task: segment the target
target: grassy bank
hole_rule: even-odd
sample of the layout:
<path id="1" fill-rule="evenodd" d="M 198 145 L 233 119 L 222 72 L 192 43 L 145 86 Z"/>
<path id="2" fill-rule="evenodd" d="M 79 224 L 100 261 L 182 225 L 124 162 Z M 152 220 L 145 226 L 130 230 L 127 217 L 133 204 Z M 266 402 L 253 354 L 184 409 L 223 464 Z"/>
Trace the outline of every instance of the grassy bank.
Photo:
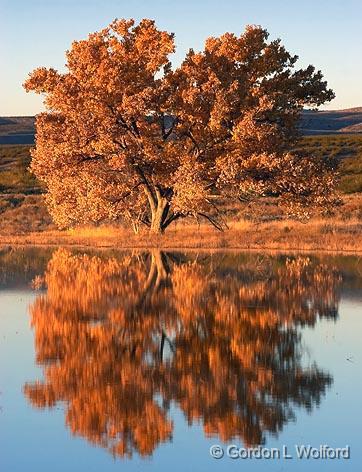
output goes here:
<path id="1" fill-rule="evenodd" d="M 362 221 L 352 219 L 348 221 L 319 219 L 311 221 L 305 224 L 299 222 L 287 220 L 283 221 L 261 222 L 242 221 L 230 223 L 230 229 L 221 233 L 206 225 L 178 225 L 171 228 L 162 236 L 151 236 L 146 232 L 135 235 L 129 231 L 118 227 L 110 226 L 83 228 L 65 231 L 54 231 L 36 232 L 20 235 L 0 235 L 0 244 L 7 245 L 27 244 L 32 245 L 52 245 L 130 248 L 199 249 L 255 249 L 325 251 L 338 252 L 362 252 Z"/>

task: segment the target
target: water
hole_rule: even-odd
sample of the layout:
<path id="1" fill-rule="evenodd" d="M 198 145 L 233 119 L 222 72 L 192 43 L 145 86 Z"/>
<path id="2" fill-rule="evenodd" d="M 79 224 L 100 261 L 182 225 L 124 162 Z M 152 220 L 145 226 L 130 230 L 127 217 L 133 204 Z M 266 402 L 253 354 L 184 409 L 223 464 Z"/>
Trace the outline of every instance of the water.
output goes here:
<path id="1" fill-rule="evenodd" d="M 0 471 L 157 471 L 286 470 L 361 470 L 361 396 L 362 260 L 353 256 L 277 255 L 250 253 L 195 253 L 95 251 L 56 249 L 7 249 L 0 250 L 0 427 Z M 298 459 L 295 445 L 349 447 L 349 459 Z M 263 447 L 264 455 L 273 448 L 282 453 L 285 446 L 292 458 L 234 459 L 227 456 L 229 444 L 241 449 Z M 225 456 L 218 460 L 211 457 L 209 450 L 213 444 L 222 447 Z"/>

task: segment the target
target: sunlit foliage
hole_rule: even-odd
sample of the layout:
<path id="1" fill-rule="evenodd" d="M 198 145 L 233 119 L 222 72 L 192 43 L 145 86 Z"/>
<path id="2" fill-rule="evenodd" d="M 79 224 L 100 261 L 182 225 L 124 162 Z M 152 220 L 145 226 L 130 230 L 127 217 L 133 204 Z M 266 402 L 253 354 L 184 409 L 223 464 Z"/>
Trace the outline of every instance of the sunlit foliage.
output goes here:
<path id="1" fill-rule="evenodd" d="M 319 106 L 335 97 L 319 72 L 312 66 L 302 69 L 296 69 L 297 56 L 290 55 L 278 40 L 268 41 L 268 32 L 257 26 L 248 26 L 241 36 L 227 33 L 217 38 L 208 38 L 201 53 L 190 50 L 179 67 L 173 70 L 168 56 L 175 50 L 173 35 L 157 29 L 153 20 L 143 20 L 136 26 L 133 20 L 116 20 L 107 28 L 89 35 L 88 39 L 74 42 L 67 54 L 66 72 L 60 73 L 53 69 L 39 68 L 32 72 L 24 85 L 26 90 L 44 94 L 47 111 L 37 116 L 36 148 L 32 153 L 32 170 L 48 189 L 47 202 L 55 221 L 62 227 L 111 218 L 128 220 L 136 231 L 142 222 L 156 232 L 161 232 L 176 219 L 187 216 L 206 219 L 219 228 L 224 227 L 219 203 L 226 198 L 252 199 L 265 195 L 276 195 L 291 213 L 307 217 L 309 207 L 326 208 L 334 203 L 334 170 L 330 163 L 312 156 L 290 151 L 297 138 L 296 126 L 300 111 L 305 106 Z"/>

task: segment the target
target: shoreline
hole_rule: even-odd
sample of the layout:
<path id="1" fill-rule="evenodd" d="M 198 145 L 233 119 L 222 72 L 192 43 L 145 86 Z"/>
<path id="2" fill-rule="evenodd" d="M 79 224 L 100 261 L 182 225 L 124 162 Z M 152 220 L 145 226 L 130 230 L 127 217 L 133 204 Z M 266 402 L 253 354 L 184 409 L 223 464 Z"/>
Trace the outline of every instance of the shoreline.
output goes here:
<path id="1" fill-rule="evenodd" d="M 110 226 L 80 228 L 62 231 L 52 230 L 13 235 L 9 234 L 0 235 L 0 246 L 57 246 L 85 248 L 130 250 L 135 249 L 143 250 L 158 249 L 182 251 L 200 250 L 211 251 L 297 252 L 341 253 L 352 254 L 362 254 L 362 224 L 361 220 L 347 221 L 330 221 L 323 219 L 303 223 L 289 220 L 281 222 L 254 223 L 246 221 L 231 223 L 230 229 L 220 233 L 206 225 L 179 225 L 166 231 L 163 235 L 154 235 L 143 232 L 137 235 L 120 227 Z"/>
<path id="2" fill-rule="evenodd" d="M 222 248 L 202 246 L 197 247 L 185 246 L 180 247 L 174 246 L 126 246 L 104 245 L 73 243 L 13 243 L 3 242 L 0 238 L 0 249 L 11 247 L 14 248 L 57 248 L 92 249 L 96 250 L 139 251 L 151 251 L 156 250 L 174 252 L 188 252 L 227 253 L 237 253 L 242 252 L 274 254 L 313 254 L 336 255 L 348 255 L 362 257 L 362 249 L 326 249 L 318 248 L 304 249 L 292 247 L 276 248 L 266 246 L 264 247 L 230 247 Z"/>

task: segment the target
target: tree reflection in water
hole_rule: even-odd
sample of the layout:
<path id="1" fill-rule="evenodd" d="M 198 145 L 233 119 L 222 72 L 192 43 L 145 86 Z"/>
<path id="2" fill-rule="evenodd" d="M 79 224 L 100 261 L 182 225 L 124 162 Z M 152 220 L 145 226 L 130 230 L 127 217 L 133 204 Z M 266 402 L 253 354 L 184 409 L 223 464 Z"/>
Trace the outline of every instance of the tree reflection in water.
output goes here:
<path id="1" fill-rule="evenodd" d="M 235 262 L 224 262 L 221 257 L 183 255 L 158 252 L 111 257 L 77 254 L 61 249 L 55 252 L 43 277 L 48 291 L 39 295 L 30 308 L 32 325 L 34 329 L 37 361 L 44 369 L 44 380 L 25 384 L 24 391 L 31 403 L 38 407 L 51 407 L 61 401 L 66 405 L 66 422 L 73 434 L 82 436 L 119 456 L 131 456 L 134 451 L 143 456 L 151 454 L 159 444 L 172 439 L 173 424 L 169 410 L 172 402 L 184 412 L 189 424 L 200 421 L 207 436 L 215 435 L 225 442 L 238 438 L 247 446 L 263 443 L 267 434 L 277 434 L 286 422 L 294 418 L 294 411 L 298 406 L 310 410 L 318 403 L 332 381 L 329 374 L 312 365 L 303 365 L 299 326 L 313 326 L 320 317 L 337 318 L 340 277 L 332 268 L 304 257 L 263 258 L 255 256 L 242 261 L 235 256 Z"/>

